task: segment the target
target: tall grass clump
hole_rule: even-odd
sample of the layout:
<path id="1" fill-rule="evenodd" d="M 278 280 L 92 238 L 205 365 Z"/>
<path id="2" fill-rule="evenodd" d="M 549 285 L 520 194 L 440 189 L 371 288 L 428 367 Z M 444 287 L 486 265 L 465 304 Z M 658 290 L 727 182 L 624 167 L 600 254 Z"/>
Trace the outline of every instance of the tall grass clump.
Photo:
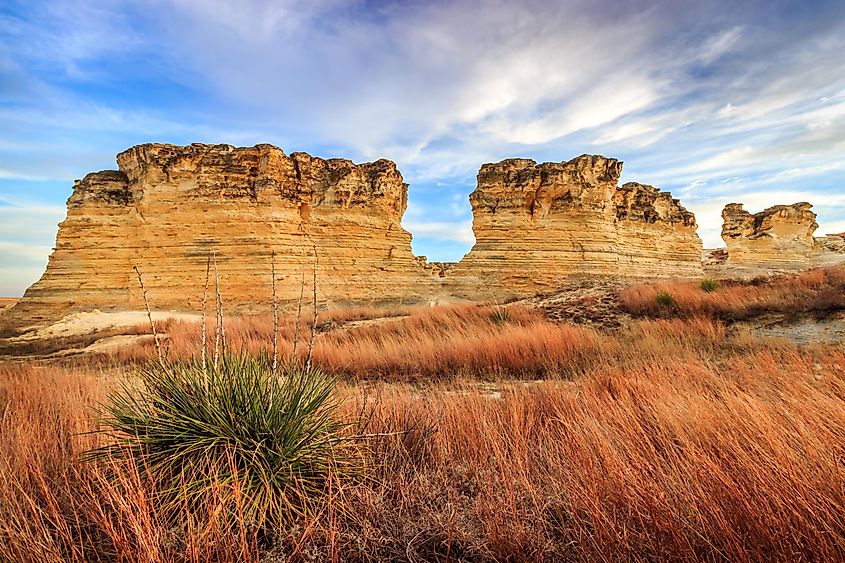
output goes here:
<path id="1" fill-rule="evenodd" d="M 510 321 L 510 310 L 502 306 L 496 305 L 491 312 L 491 318 L 494 322 L 498 324 L 502 324 L 506 323 Z"/>
<path id="2" fill-rule="evenodd" d="M 126 459 L 132 463 L 157 492 L 159 504 L 170 514 L 217 506 L 224 517 L 264 531 L 308 510 L 309 502 L 321 495 L 330 476 L 349 468 L 342 435 L 343 425 L 336 416 L 337 403 L 333 396 L 334 380 L 316 368 L 293 365 L 283 368 L 274 377 L 268 359 L 226 355 L 218 366 L 207 366 L 205 370 L 199 362 L 154 363 L 140 369 L 141 389 L 125 386 L 113 395 L 103 411 L 102 431 L 109 439 L 108 443 L 87 453 L 88 460 Z"/>
<path id="3" fill-rule="evenodd" d="M 655 302 L 659 305 L 664 308 L 670 309 L 676 307 L 676 301 L 673 295 L 667 291 L 659 291 L 655 296 Z"/>
<path id="4" fill-rule="evenodd" d="M 711 293 L 717 291 L 720 286 L 719 281 L 714 278 L 710 277 L 705 277 L 700 281 L 699 286 L 701 290 L 707 293 Z"/>

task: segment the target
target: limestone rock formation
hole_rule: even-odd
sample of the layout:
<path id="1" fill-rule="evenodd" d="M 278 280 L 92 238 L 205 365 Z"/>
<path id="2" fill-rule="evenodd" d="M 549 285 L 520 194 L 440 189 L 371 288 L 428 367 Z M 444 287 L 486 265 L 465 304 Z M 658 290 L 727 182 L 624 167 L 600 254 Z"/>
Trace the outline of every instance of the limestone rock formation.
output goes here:
<path id="1" fill-rule="evenodd" d="M 829 234 L 825 236 L 816 238 L 816 245 L 822 253 L 826 252 L 845 255 L 845 233 L 839 233 L 837 234 Z"/>
<path id="2" fill-rule="evenodd" d="M 811 203 L 801 202 L 790 205 L 777 205 L 755 214 L 745 211 L 742 204 L 734 203 L 726 205 L 722 212 L 723 223 L 722 237 L 726 244 L 728 253 L 727 265 L 755 268 L 764 267 L 770 269 L 797 269 L 810 267 L 816 244 L 813 234 L 818 227 Z"/>
<path id="3" fill-rule="evenodd" d="M 411 235 L 399 225 L 407 203 L 407 187 L 393 162 L 385 160 L 355 165 L 350 160 L 316 158 L 303 153 L 286 154 L 271 144 L 239 149 L 228 145 L 190 145 L 144 144 L 117 155 L 119 170 L 92 173 L 76 183 L 46 271 L 10 313 L 20 321 L 52 318 L 74 310 L 138 309 L 144 307 L 134 267 L 141 271 L 151 305 L 157 309 L 199 311 L 209 257 L 216 254 L 224 303 L 232 309 L 265 311 L 270 298 L 271 254 L 275 250 L 278 292 L 282 299 L 298 298 L 303 277 L 310 284 L 316 249 L 318 297 L 322 301 L 357 301 L 415 299 L 432 290 L 433 277 L 418 266 L 410 247 Z"/>
<path id="4" fill-rule="evenodd" d="M 476 245 L 453 270 L 454 283 L 463 294 L 472 291 L 498 293 L 501 288 L 517 296 L 554 288 L 574 274 L 643 277 L 693 277 L 701 275 L 701 242 L 697 235 L 695 217 L 668 194 L 648 185 L 633 183 L 617 186 L 623 163 L 603 156 L 582 155 L 568 162 L 539 164 L 527 159 L 510 159 L 482 166 L 478 174 L 477 187 L 470 197 Z"/>
<path id="5" fill-rule="evenodd" d="M 420 267 L 427 271 L 436 278 L 444 278 L 449 275 L 457 263 L 451 262 L 438 262 L 440 261 L 429 262 L 426 256 L 417 256 L 416 258 Z"/>
<path id="6" fill-rule="evenodd" d="M 411 254 L 410 235 L 399 225 L 407 204 L 407 187 L 393 162 L 383 160 L 357 165 L 348 160 L 315 158 L 303 153 L 286 154 L 271 144 L 239 149 L 228 145 L 189 145 L 144 144 L 117 155 L 118 170 L 93 173 L 76 182 L 46 272 L 4 318 L 18 324 L 34 324 L 79 311 L 126 311 L 145 307 L 136 272 L 141 272 L 151 307 L 157 311 L 200 311 L 210 259 L 216 258 L 223 300 L 229 312 L 269 311 L 271 254 L 275 252 L 278 294 L 282 301 L 296 300 L 304 284 L 310 286 L 316 257 L 318 298 L 323 303 L 434 302 L 454 296 L 482 300 L 555 289 L 572 276 L 655 277 L 695 277 L 701 275 L 701 246 L 694 217 L 666 192 L 636 182 L 618 186 L 622 163 L 605 157 L 583 155 L 568 162 L 539 164 L 527 159 L 511 159 L 481 167 L 477 189 L 470 195 L 477 243 L 459 264 L 431 262 Z"/>
<path id="7" fill-rule="evenodd" d="M 720 267 L 726 263 L 728 258 L 728 253 L 726 248 L 716 248 L 714 249 L 704 249 L 702 255 L 702 264 L 705 269 L 709 268 Z"/>

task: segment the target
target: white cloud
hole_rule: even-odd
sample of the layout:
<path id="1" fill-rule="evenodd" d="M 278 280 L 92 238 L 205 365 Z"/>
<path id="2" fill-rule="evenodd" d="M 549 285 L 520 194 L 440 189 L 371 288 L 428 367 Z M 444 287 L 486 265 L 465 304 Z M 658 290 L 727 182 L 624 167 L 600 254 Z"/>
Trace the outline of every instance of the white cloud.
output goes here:
<path id="1" fill-rule="evenodd" d="M 440 241 L 453 241 L 470 244 L 474 244 L 475 240 L 471 221 L 454 222 L 410 221 L 403 221 L 403 227 L 410 232 L 416 237 L 423 237 Z"/>
<path id="2" fill-rule="evenodd" d="M 713 36 L 703 44 L 695 59 L 704 64 L 710 64 L 731 51 L 741 39 L 744 27 L 740 25 L 723 31 Z"/>
<path id="3" fill-rule="evenodd" d="M 845 220 L 841 220 L 843 221 L 838 221 L 826 223 L 824 226 L 819 228 L 818 233 L 827 234 L 836 234 L 845 233 Z"/>
<path id="4" fill-rule="evenodd" d="M 0 205 L 0 244 L 33 244 L 41 248 L 52 247 L 58 228 L 58 223 L 64 219 L 66 212 L 64 207 L 31 204 L 23 206 Z M 0 198 L 1 203 L 4 198 Z"/>
<path id="5" fill-rule="evenodd" d="M 31 244 L 0 241 L 0 297 L 14 297 L 22 295 L 25 289 L 39 278 L 46 266 L 48 257 L 53 247 L 36 244 Z"/>
<path id="6" fill-rule="evenodd" d="M 46 180 L 55 179 L 55 178 L 33 175 L 8 169 L 0 168 L 0 179 L 7 180 L 41 181 Z"/>
<path id="7" fill-rule="evenodd" d="M 18 259 L 40 263 L 44 261 L 44 257 L 50 254 L 52 250 L 52 246 L 48 246 L 32 244 L 27 244 L 13 243 L 4 241 L 0 241 L 0 256 L 8 257 L 11 256 Z"/>

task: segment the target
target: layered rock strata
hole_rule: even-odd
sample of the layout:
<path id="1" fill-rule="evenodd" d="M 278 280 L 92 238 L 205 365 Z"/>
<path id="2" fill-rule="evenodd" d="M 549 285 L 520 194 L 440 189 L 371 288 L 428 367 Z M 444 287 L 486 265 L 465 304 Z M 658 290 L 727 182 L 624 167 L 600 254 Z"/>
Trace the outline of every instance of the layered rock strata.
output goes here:
<path id="1" fill-rule="evenodd" d="M 828 266 L 845 262 L 845 233 L 814 237 L 814 233 L 818 227 L 812 205 L 805 201 L 789 205 L 777 205 L 754 214 L 745 211 L 742 204 L 734 203 L 726 205 L 722 212 L 723 221 L 722 236 L 726 243 L 728 254 L 723 274 L 727 275 L 760 274 L 779 271 L 791 271 L 820 266 Z"/>
<path id="2" fill-rule="evenodd" d="M 457 263 L 453 262 L 441 262 L 439 261 L 429 262 L 426 256 L 416 256 L 419 266 L 436 278 L 444 278 L 450 275 L 453 269 Z"/>
<path id="3" fill-rule="evenodd" d="M 271 144 L 239 149 L 228 145 L 190 145 L 144 144 L 117 155 L 119 170 L 93 173 L 76 182 L 46 270 L 11 312 L 18 320 L 52 318 L 71 311 L 138 309 L 144 307 L 135 268 L 141 272 L 150 304 L 154 309 L 198 311 L 201 307 L 209 258 L 216 255 L 222 296 L 227 307 L 241 310 L 266 309 L 271 287 L 271 254 L 275 251 L 278 293 L 281 300 L 298 298 L 304 280 L 310 286 L 316 253 L 318 298 L 322 301 L 418 300 L 433 290 L 433 277 L 419 266 L 410 249 L 411 235 L 399 225 L 407 204 L 407 187 L 393 161 L 383 160 L 357 165 L 348 160 L 315 158 L 304 153 L 287 154 Z"/>
<path id="4" fill-rule="evenodd" d="M 592 275 L 638 277 L 696 277 L 701 275 L 701 245 L 694 216 L 669 194 L 651 186 L 635 183 L 617 186 L 623 163 L 603 156 L 583 155 L 567 162 L 538 164 L 529 159 L 510 159 L 480 167 L 475 191 L 470 195 L 476 244 L 451 273 L 458 292 L 523 295 L 555 288 L 572 275 Z"/>
<path id="5" fill-rule="evenodd" d="M 845 255 L 845 233 L 841 233 L 837 234 L 831 234 L 821 237 L 816 237 L 816 248 L 823 253 L 828 252 L 828 253 Z"/>
<path id="6" fill-rule="evenodd" d="M 816 215 L 812 210 L 812 205 L 806 202 L 802 202 L 789 205 L 777 205 L 754 214 L 745 211 L 742 204 L 734 203 L 726 205 L 722 212 L 723 224 L 721 235 L 726 244 L 728 254 L 727 265 L 755 268 L 764 267 L 772 269 L 798 269 L 808 267 L 812 264 L 812 256 L 816 250 L 816 241 L 813 235 L 817 228 Z"/>
<path id="7" fill-rule="evenodd" d="M 337 304 L 350 303 L 439 301 L 454 296 L 481 300 L 553 290 L 573 276 L 654 277 L 696 277 L 701 275 L 701 246 L 694 216 L 669 194 L 639 183 L 618 184 L 622 163 L 605 157 L 583 155 L 568 162 L 539 164 L 527 159 L 511 159 L 481 167 L 477 188 L 471 195 L 476 245 L 459 264 L 431 262 L 411 254 L 410 234 L 399 225 L 407 204 L 407 186 L 392 161 L 384 160 L 357 165 L 342 159 L 323 160 L 300 152 L 287 155 L 271 144 L 239 149 L 228 145 L 189 145 L 145 144 L 118 154 L 118 170 L 92 173 L 76 183 L 45 274 L 4 317 L 20 324 L 53 319 L 75 311 L 143 310 L 144 302 L 137 274 L 142 275 L 150 307 L 158 311 L 200 311 L 210 262 L 211 266 L 209 300 L 212 304 L 216 261 L 223 301 L 230 312 L 269 311 L 271 258 L 274 252 L 279 300 L 295 300 L 304 286 L 309 296 L 315 262 L 319 301 Z"/>

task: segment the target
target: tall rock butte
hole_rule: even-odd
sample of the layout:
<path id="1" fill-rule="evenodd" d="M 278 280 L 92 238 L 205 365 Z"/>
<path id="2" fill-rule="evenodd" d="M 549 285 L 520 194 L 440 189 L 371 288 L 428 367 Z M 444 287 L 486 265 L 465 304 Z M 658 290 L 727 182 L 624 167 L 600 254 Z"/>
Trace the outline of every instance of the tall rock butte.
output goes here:
<path id="1" fill-rule="evenodd" d="M 271 256 L 274 251 L 279 299 L 294 300 L 311 280 L 315 257 L 319 301 L 326 303 L 418 302 L 447 295 L 480 300 L 552 290 L 573 275 L 643 277 L 692 277 L 701 275 L 701 247 L 694 216 L 667 193 L 639 183 L 617 186 L 622 163 L 605 157 L 584 155 L 567 162 L 537 164 L 531 160 L 511 159 L 481 167 L 477 189 L 470 195 L 477 243 L 458 265 L 431 263 L 412 255 L 410 234 L 399 225 L 407 205 L 407 187 L 394 163 L 384 160 L 357 165 L 348 160 L 315 158 L 303 153 L 286 154 L 271 144 L 239 149 L 228 145 L 190 145 L 144 144 L 117 155 L 119 170 L 90 173 L 74 187 L 46 272 L 3 317 L 16 325 L 35 324 L 78 311 L 140 310 L 144 304 L 135 269 L 140 272 L 153 310 L 200 311 L 210 257 L 216 257 L 222 296 L 229 312 L 266 312 L 271 295 Z"/>
<path id="2" fill-rule="evenodd" d="M 144 144 L 117 155 L 119 170 L 93 173 L 76 182 L 45 273 L 9 313 L 19 321 L 50 319 L 72 311 L 138 309 L 144 306 L 134 267 L 142 273 L 150 304 L 154 309 L 200 311 L 209 256 L 217 255 L 222 296 L 228 308 L 265 311 L 270 298 L 271 254 L 275 250 L 279 296 L 290 299 L 299 296 L 303 278 L 310 284 L 316 248 L 318 297 L 322 301 L 354 301 L 395 300 L 425 296 L 433 288 L 433 277 L 422 269 L 411 252 L 411 235 L 399 225 L 407 204 L 407 185 L 393 162 L 385 160 L 355 165 L 349 160 L 316 158 L 300 152 L 288 156 L 271 144 L 239 149 L 228 145 L 192 145 Z"/>
<path id="3" fill-rule="evenodd" d="M 470 197 L 476 243 L 451 274 L 458 293 L 503 294 L 523 295 L 553 289 L 568 277 L 576 274 L 633 277 L 696 277 L 702 274 L 701 259 L 702 243 L 696 233 L 695 217 L 667 193 L 651 186 L 635 183 L 618 186 L 622 162 L 601 156 L 583 155 L 566 162 L 538 164 L 529 159 L 508 159 L 498 163 L 483 165 L 478 173 L 477 187 Z"/>
<path id="4" fill-rule="evenodd" d="M 727 266 L 740 267 L 752 270 L 796 270 L 818 265 L 832 264 L 845 260 L 841 235 L 830 235 L 821 238 L 813 237 L 818 225 L 810 203 L 801 202 L 789 205 L 776 205 L 754 214 L 745 211 L 740 203 L 727 204 L 722 212 L 723 224 L 721 235 L 727 246 Z"/>

